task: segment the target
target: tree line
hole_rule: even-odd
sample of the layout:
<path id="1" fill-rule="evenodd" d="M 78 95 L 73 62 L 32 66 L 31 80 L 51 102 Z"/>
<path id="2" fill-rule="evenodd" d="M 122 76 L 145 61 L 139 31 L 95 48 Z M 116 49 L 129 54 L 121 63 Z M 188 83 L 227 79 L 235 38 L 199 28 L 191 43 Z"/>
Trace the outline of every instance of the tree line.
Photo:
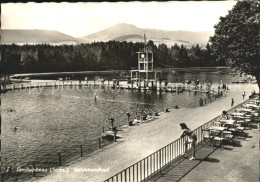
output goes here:
<path id="1" fill-rule="evenodd" d="M 20 46 L 15 44 L 9 45 L 1 45 L 1 64 L 2 74 L 37 72 L 56 72 L 102 70 L 128 70 L 137 67 L 137 56 L 136 52 L 143 50 L 144 43 L 136 42 L 138 43 L 126 42 L 111 41 L 107 42 L 96 42 L 87 44 L 73 45 L 65 45 L 55 46 L 46 44 L 30 45 L 24 45 Z M 211 48 L 208 43 L 205 49 L 200 46 L 198 44 L 188 48 L 183 45 L 180 46 L 176 44 L 172 47 L 168 47 L 164 44 L 155 45 L 150 39 L 147 44 L 148 49 L 152 50 L 154 54 L 154 66 L 158 68 L 172 67 L 219 66 L 225 65 L 224 61 L 216 62 L 216 58 L 212 54 Z"/>

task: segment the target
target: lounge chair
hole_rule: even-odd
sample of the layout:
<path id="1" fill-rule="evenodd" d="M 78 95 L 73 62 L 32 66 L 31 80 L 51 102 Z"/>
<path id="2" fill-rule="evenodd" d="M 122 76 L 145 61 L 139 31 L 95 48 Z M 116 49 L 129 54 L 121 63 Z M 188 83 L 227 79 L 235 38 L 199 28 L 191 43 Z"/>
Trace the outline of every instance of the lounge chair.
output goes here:
<path id="1" fill-rule="evenodd" d="M 213 122 L 213 126 L 216 126 L 221 127 L 221 123 L 219 122 Z"/>
<path id="2" fill-rule="evenodd" d="M 235 127 L 236 125 L 238 135 L 241 135 L 245 137 L 246 135 L 245 131 L 244 133 L 245 127 L 240 124 L 235 124 Z"/>
<path id="3" fill-rule="evenodd" d="M 232 142 L 234 137 L 234 134 L 233 136 L 231 131 L 223 131 L 222 134 L 222 138 L 223 138 L 225 142 Z"/>
<path id="4" fill-rule="evenodd" d="M 222 147 L 224 143 L 224 139 L 225 140 L 222 136 L 221 134 L 222 132 L 218 130 L 211 130 L 211 135 L 213 135 L 213 146 L 218 146 Z"/>
<path id="5" fill-rule="evenodd" d="M 210 134 L 210 130 L 208 129 L 202 129 L 203 139 L 204 143 L 203 141 L 203 145 L 208 144 L 212 144 L 213 142 L 213 137 L 214 139 L 213 135 Z"/>

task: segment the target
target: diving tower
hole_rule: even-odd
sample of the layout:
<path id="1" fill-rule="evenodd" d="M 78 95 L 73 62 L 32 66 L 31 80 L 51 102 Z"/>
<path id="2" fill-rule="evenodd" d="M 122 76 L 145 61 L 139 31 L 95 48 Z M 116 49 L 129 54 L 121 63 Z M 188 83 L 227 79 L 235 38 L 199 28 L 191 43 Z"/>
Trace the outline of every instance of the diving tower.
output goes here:
<path id="1" fill-rule="evenodd" d="M 161 71 L 154 70 L 154 64 L 153 66 L 154 61 L 153 58 L 153 54 L 152 50 L 148 49 L 146 42 L 145 33 L 144 36 L 144 46 L 143 51 L 136 52 L 138 56 L 138 69 L 136 70 L 131 70 L 131 83 L 136 82 L 137 87 L 146 89 L 147 88 L 156 88 L 157 84 L 157 79 L 158 81 L 161 77 Z"/>

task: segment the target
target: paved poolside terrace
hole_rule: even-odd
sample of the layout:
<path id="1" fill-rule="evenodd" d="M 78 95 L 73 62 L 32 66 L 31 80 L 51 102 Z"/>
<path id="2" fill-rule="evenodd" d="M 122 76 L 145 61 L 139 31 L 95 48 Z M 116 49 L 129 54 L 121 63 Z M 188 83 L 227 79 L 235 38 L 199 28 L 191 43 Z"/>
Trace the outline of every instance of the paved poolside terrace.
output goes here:
<path id="1" fill-rule="evenodd" d="M 238 136 L 233 141 L 222 147 L 214 147 L 207 144 L 197 146 L 196 153 L 196 160 L 189 160 L 191 154 L 189 153 L 188 157 L 181 157 L 177 160 L 172 163 L 165 168 L 159 173 L 153 176 L 146 181 L 151 182 L 173 182 L 177 181 L 186 182 L 221 182 L 225 181 L 232 182 L 259 182 L 259 128 L 257 124 L 253 124 L 253 128 L 248 128 L 244 131 L 247 135 L 246 137 L 242 137 Z"/>
<path id="2" fill-rule="evenodd" d="M 194 182 L 201 181 L 230 181 L 253 182 L 258 181 L 259 175 L 259 162 L 258 158 L 259 142 L 258 136 L 259 122 L 260 116 L 256 115 L 255 119 L 251 118 L 249 124 L 245 116 L 243 121 L 246 127 L 239 127 L 238 132 L 232 132 L 231 138 L 227 140 L 227 138 L 221 141 L 218 136 L 212 136 L 212 139 L 206 143 L 204 138 L 203 131 L 216 123 L 219 123 L 220 118 L 216 118 L 195 129 L 194 131 L 199 139 L 196 147 L 197 151 L 196 160 L 190 160 L 188 159 L 191 155 L 184 157 L 184 142 L 186 139 L 181 138 L 153 153 L 147 157 L 129 167 L 106 180 L 106 182 L 115 181 L 160 181 L 190 181 Z M 242 107 L 250 105 L 247 103 L 255 102 L 250 99 L 237 106 L 228 111 L 228 114 L 232 114 L 236 119 L 236 113 L 234 111 Z M 225 127 L 218 127 L 218 129 L 229 129 Z M 203 166 L 196 170 L 198 165 Z M 251 117 L 255 111 L 251 111 Z M 254 105 L 259 110 L 259 106 Z M 232 122 L 236 120 L 228 120 Z M 223 130 L 217 132 L 222 133 Z M 245 128 L 242 131 L 241 128 Z"/>

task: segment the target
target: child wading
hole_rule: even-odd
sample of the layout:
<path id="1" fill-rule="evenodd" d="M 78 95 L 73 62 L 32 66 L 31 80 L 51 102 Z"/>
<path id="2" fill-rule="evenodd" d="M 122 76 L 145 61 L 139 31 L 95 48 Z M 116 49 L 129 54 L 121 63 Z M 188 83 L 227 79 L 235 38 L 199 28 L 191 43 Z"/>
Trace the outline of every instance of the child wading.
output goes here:
<path id="1" fill-rule="evenodd" d="M 195 160 L 195 145 L 197 141 L 197 137 L 195 133 L 190 130 L 185 123 L 181 123 L 180 125 L 182 129 L 183 131 L 184 129 L 182 136 L 181 134 L 181 138 L 185 136 L 188 136 L 189 137 L 188 140 L 185 141 L 185 151 L 184 153 L 186 157 L 186 153 L 188 146 L 188 144 L 191 143 L 192 154 L 192 158 L 191 156 L 190 160 Z"/>

